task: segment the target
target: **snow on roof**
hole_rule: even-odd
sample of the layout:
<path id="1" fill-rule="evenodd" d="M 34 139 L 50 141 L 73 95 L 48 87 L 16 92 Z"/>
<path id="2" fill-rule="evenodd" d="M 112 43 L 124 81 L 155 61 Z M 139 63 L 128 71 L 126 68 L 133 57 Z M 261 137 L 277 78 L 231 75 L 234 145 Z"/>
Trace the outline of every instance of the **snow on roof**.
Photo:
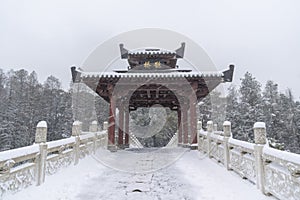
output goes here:
<path id="1" fill-rule="evenodd" d="M 133 50 L 128 51 L 128 54 L 131 55 L 137 55 L 141 54 L 141 55 L 145 54 L 146 55 L 161 54 L 176 54 L 176 52 L 174 51 L 172 51 L 164 49 L 156 48 L 147 48 L 143 49 L 139 49 Z"/>
<path id="2" fill-rule="evenodd" d="M 98 78 L 102 77 L 107 78 L 132 78 L 136 77 L 153 78 L 155 77 L 160 78 L 171 77 L 169 78 L 176 77 L 180 77 L 184 78 L 189 77 L 222 77 L 224 73 L 220 72 L 182 72 L 172 71 L 168 73 L 164 72 L 154 72 L 156 73 L 150 72 L 143 73 L 133 72 L 135 73 L 129 72 L 125 73 L 109 72 L 82 72 L 82 77 L 89 78 Z"/>

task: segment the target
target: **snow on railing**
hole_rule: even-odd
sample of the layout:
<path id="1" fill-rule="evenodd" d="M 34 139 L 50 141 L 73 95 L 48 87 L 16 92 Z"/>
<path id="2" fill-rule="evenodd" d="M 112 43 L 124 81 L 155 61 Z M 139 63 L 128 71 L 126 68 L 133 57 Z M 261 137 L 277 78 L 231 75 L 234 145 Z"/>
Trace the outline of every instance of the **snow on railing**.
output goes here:
<path id="1" fill-rule="evenodd" d="M 223 164 L 228 170 L 232 170 L 244 178 L 257 185 L 261 192 L 267 195 L 272 195 L 281 200 L 300 200 L 300 155 L 271 148 L 267 145 L 265 124 L 261 122 L 255 123 L 254 128 L 255 143 L 251 143 L 238 140 L 232 138 L 230 122 L 224 122 L 223 127 L 223 132 L 218 131 L 214 128 L 212 120 L 207 123 L 207 131 L 202 130 L 202 123 L 198 128 L 198 150 L 209 155 L 207 156 Z"/>
<path id="2" fill-rule="evenodd" d="M 34 184 L 41 185 L 45 179 L 45 175 L 52 175 L 64 167 L 74 164 L 76 165 L 80 159 L 95 152 L 98 148 L 107 146 L 107 137 L 106 130 L 98 132 L 95 122 L 91 123 L 90 132 L 86 133 L 83 135 L 81 131 L 81 124 L 77 121 L 73 123 L 72 132 L 72 137 L 50 142 L 46 142 L 47 130 L 47 123 L 43 121 L 38 123 L 36 131 L 35 144 L 29 146 L 11 150 L 0 152 L 0 198 L 6 193 L 13 193 Z"/>
<path id="3" fill-rule="evenodd" d="M 265 164 L 264 168 L 265 178 L 265 183 L 264 187 L 265 192 L 273 195 L 280 199 L 287 199 L 300 200 L 300 155 L 266 147 L 264 147 L 263 152 L 263 157 Z"/>

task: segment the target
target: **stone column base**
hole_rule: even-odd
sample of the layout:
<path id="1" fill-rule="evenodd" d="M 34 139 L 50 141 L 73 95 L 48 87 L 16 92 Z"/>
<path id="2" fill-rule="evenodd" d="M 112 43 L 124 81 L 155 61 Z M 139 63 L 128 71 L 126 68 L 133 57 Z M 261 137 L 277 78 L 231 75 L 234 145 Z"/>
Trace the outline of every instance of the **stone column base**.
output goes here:
<path id="1" fill-rule="evenodd" d="M 191 150 L 198 150 L 198 143 L 194 143 L 196 144 L 191 144 L 190 147 Z"/>
<path id="2" fill-rule="evenodd" d="M 112 152 L 116 152 L 117 150 L 117 146 L 113 145 L 109 145 L 108 144 L 107 149 Z"/>
<path id="3" fill-rule="evenodd" d="M 118 144 L 118 149 L 124 149 L 129 148 L 129 144 L 120 144 L 119 146 Z"/>
<path id="4" fill-rule="evenodd" d="M 190 144 L 181 144 L 181 147 L 186 148 L 190 148 Z"/>

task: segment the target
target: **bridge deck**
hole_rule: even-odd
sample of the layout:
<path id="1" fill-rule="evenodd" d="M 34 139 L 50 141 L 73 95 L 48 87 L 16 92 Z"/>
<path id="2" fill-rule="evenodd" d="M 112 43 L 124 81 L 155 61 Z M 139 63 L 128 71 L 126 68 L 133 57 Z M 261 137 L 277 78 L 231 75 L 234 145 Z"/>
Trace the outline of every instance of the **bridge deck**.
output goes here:
<path id="1" fill-rule="evenodd" d="M 231 200 L 254 200 L 271 200 L 275 198 L 265 196 L 253 185 L 247 181 L 240 178 L 233 172 L 229 172 L 215 162 L 206 158 L 201 157 L 198 151 L 187 151 L 182 157 L 169 167 L 150 173 L 139 173 L 135 174 L 116 171 L 110 168 L 104 166 L 90 156 L 81 161 L 78 165 L 63 169 L 55 175 L 47 176 L 44 184 L 38 187 L 32 186 L 16 194 L 5 196 L 4 199 L 11 200 L 33 200 L 37 199 L 50 200 L 54 200 L 58 199 L 63 200 L 72 199 L 76 200 L 87 199 L 91 200 L 106 199 L 110 200 L 137 199 L 189 199 L 210 200 L 214 199 Z"/>

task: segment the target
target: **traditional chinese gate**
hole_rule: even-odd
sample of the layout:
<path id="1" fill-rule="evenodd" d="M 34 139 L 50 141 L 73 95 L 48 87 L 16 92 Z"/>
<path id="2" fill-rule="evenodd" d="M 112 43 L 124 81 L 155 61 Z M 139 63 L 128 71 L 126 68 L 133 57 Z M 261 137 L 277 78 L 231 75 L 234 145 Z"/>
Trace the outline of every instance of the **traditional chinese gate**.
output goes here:
<path id="1" fill-rule="evenodd" d="M 108 148 L 112 150 L 117 147 L 122 148 L 129 146 L 129 112 L 135 110 L 140 107 L 150 107 L 159 104 L 172 110 L 178 113 L 178 145 L 188 146 L 197 142 L 197 124 L 196 107 L 198 102 L 206 96 L 221 83 L 232 81 L 234 66 L 230 65 L 228 70 L 221 72 L 214 72 L 206 73 L 197 71 L 194 69 L 183 69 L 177 65 L 177 59 L 181 59 L 184 55 L 185 43 L 182 43 L 180 48 L 174 51 L 158 49 L 145 49 L 134 51 L 130 51 L 124 48 L 124 44 L 120 44 L 121 59 L 127 59 L 129 65 L 126 70 L 113 70 L 108 72 L 94 73 L 92 74 L 78 70 L 74 67 L 71 67 L 73 82 L 80 82 L 84 83 L 110 104 L 109 114 L 108 143 Z M 119 119 L 118 126 L 116 126 L 116 109 L 119 109 Z M 118 128 L 117 137 L 115 136 L 116 132 L 116 128 Z"/>

